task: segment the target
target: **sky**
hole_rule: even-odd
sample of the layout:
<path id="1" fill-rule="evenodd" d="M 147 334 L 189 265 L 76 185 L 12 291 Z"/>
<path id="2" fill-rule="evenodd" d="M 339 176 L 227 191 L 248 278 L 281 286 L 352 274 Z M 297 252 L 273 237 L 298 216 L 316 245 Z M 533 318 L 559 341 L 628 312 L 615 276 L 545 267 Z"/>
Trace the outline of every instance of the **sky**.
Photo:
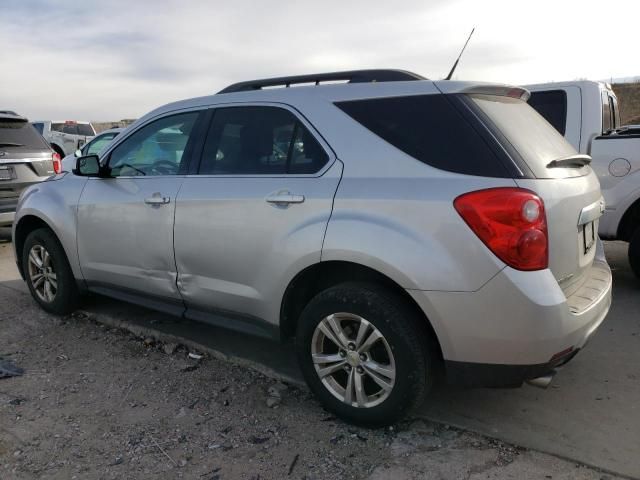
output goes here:
<path id="1" fill-rule="evenodd" d="M 582 79 L 604 79 L 640 76 L 640 57 L 637 53 L 640 0 L 619 0 L 613 3 L 590 0 L 474 0 L 366 0 L 257 0 L 209 1 L 201 0 L 0 0 L 0 109 L 14 110 L 33 119 L 115 120 L 138 117 L 156 107 L 175 100 L 211 94 L 232 83 L 255 78 L 366 68 L 398 68 L 413 71 L 431 79 L 445 78 L 473 26 L 477 28 L 453 78 L 517 84 Z"/>

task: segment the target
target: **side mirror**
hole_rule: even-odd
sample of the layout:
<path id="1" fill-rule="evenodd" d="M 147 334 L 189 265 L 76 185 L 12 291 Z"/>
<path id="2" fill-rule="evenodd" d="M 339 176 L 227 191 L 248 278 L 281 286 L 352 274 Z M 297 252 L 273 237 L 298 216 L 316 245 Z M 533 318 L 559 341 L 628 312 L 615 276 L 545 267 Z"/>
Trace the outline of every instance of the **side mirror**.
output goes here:
<path id="1" fill-rule="evenodd" d="M 76 167 L 73 173 L 77 175 L 82 176 L 95 177 L 100 176 L 101 170 L 98 156 L 96 155 L 80 156 L 76 162 Z"/>

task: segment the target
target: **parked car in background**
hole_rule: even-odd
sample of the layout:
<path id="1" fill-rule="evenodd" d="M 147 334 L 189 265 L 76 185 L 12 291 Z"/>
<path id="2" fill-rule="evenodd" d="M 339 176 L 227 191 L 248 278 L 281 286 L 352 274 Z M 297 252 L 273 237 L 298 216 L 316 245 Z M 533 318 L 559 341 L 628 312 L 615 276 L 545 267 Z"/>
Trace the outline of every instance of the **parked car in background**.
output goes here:
<path id="1" fill-rule="evenodd" d="M 90 122 L 82 121 L 68 120 L 66 121 L 39 121 L 33 122 L 33 125 L 57 153 L 63 158 L 79 149 L 96 135 L 94 128 Z"/>
<path id="2" fill-rule="evenodd" d="M 576 81 L 571 82 L 539 84 L 525 86 L 531 93 L 529 103 L 540 113 L 581 153 L 591 156 L 593 168 L 599 178 L 606 205 L 606 213 L 599 224 L 599 234 L 603 239 L 629 241 L 628 257 L 633 271 L 640 279 L 640 129 L 635 126 L 621 126 L 617 97 L 609 85 L 602 82 Z"/>
<path id="3" fill-rule="evenodd" d="M 349 421 L 373 426 L 394 422 L 422 400 L 437 379 L 469 386 L 518 386 L 528 379 L 547 384 L 555 368 L 573 358 L 604 319 L 610 307 L 612 277 L 596 233 L 603 203 L 598 180 L 591 168 L 567 141 L 525 102 L 529 93 L 522 88 L 466 82 L 430 81 L 410 72 L 381 70 L 334 73 L 242 82 L 211 96 L 181 101 L 155 109 L 118 136 L 101 154 L 80 157 L 74 170 L 23 194 L 12 233 L 18 268 L 41 308 L 59 315 L 73 311 L 83 290 L 108 295 L 188 318 L 249 333 L 293 340 L 301 368 L 309 386 L 327 408 Z M 299 83 L 318 85 L 279 88 Z"/>
<path id="4" fill-rule="evenodd" d="M 63 158 L 62 163 L 62 170 L 69 172 L 76 166 L 76 159 L 81 156 L 88 155 L 98 155 L 115 137 L 121 133 L 124 129 L 119 127 L 103 131 L 96 136 L 82 147 L 71 154 Z"/>
<path id="5" fill-rule="evenodd" d="M 0 226 L 12 225 L 20 194 L 26 187 L 42 181 L 61 170 L 61 164 L 59 155 L 53 151 L 42 137 L 29 122 L 26 118 L 11 111 L 0 111 Z"/>

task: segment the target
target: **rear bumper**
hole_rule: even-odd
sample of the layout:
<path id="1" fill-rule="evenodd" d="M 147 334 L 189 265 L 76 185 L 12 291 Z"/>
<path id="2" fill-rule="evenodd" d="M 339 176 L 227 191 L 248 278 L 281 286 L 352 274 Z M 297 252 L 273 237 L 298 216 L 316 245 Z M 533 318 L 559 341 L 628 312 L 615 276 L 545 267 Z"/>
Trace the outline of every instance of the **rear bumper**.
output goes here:
<path id="1" fill-rule="evenodd" d="M 605 318 L 610 308 L 612 283 L 610 270 L 602 252 L 594 263 L 600 274 L 600 285 L 595 293 L 590 283 L 567 299 L 550 271 L 522 272 L 507 267 L 476 292 L 439 292 L 409 291 L 430 320 L 440 343 L 447 371 L 448 382 L 476 386 L 518 386 L 525 380 L 544 375 L 581 349 Z M 591 300 L 578 311 L 572 296 L 590 296 Z"/>

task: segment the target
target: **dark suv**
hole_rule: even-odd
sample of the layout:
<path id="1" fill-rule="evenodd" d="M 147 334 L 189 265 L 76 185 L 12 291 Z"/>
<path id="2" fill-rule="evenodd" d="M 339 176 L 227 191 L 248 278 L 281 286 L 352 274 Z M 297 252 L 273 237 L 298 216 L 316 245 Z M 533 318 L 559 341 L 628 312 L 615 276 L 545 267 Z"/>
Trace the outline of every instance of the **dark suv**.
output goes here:
<path id="1" fill-rule="evenodd" d="M 60 171 L 61 167 L 61 160 L 59 155 L 53 151 L 43 138 L 28 121 L 27 119 L 11 111 L 0 111 L 0 226 L 12 225 L 19 196 L 23 189 L 32 184 L 39 182 Z"/>

